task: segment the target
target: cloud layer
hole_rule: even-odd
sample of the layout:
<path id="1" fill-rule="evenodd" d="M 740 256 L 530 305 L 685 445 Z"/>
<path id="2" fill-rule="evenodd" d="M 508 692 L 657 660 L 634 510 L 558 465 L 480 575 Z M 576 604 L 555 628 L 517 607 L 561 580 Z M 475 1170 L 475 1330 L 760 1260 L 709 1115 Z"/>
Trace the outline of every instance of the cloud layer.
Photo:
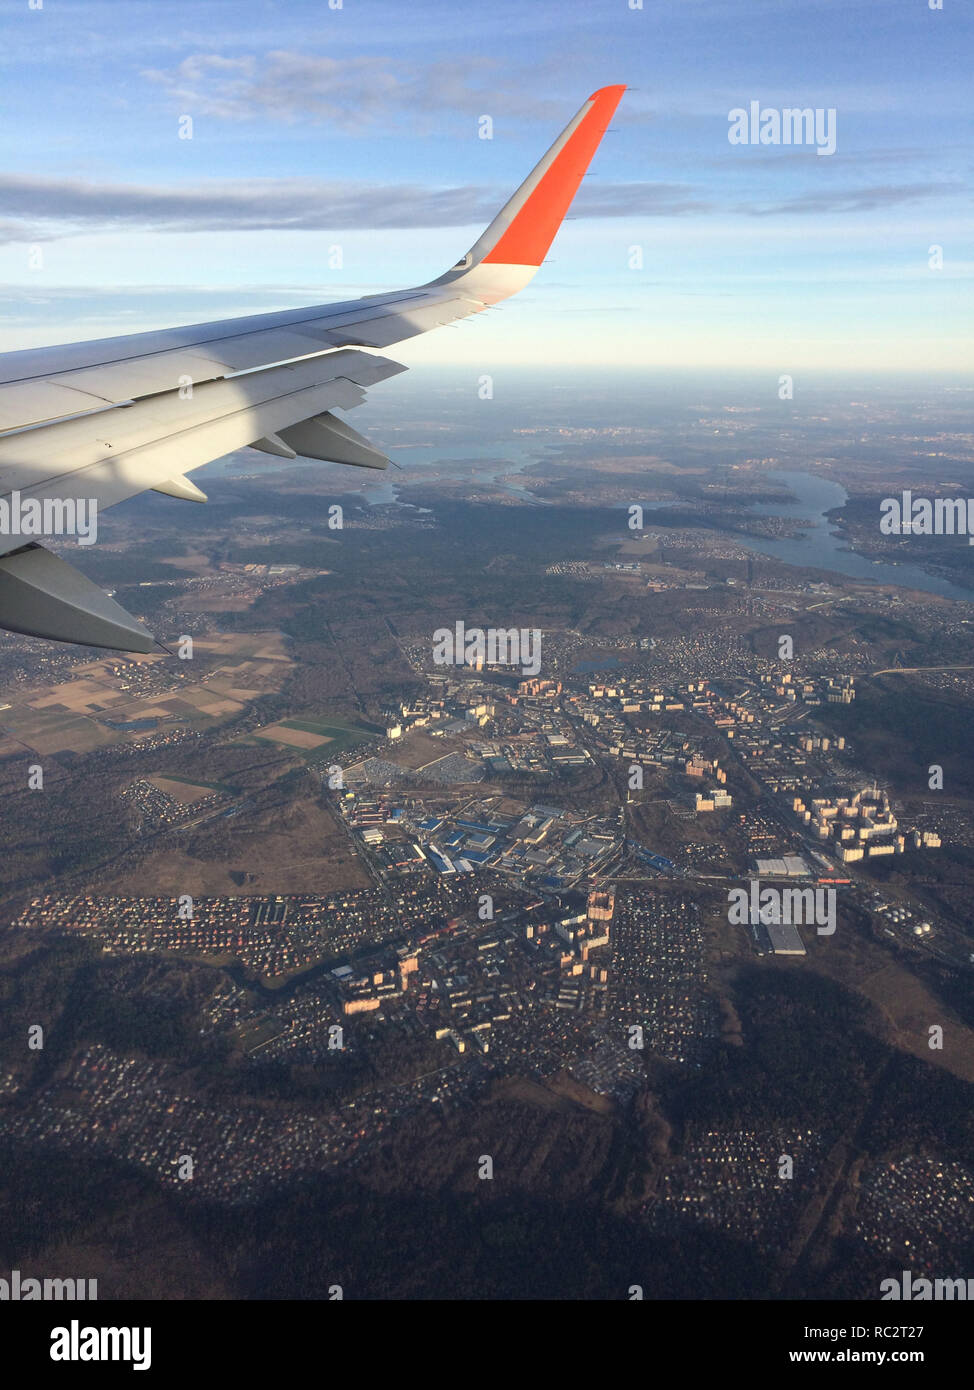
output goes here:
<path id="1" fill-rule="evenodd" d="M 144 69 L 143 76 L 165 92 L 182 113 L 231 121 L 276 120 L 288 123 L 327 123 L 353 133 L 392 123 L 403 112 L 415 117 L 448 111 L 474 116 L 503 111 L 505 118 L 565 121 L 564 102 L 535 96 L 536 86 L 496 60 L 475 56 L 425 63 L 418 72 L 389 57 L 368 55 L 337 58 L 279 49 L 256 55 L 226 57 L 216 53 L 192 53 L 172 69 Z"/>
<path id="2" fill-rule="evenodd" d="M 436 190 L 413 184 L 396 185 L 303 179 L 230 181 L 180 188 L 101 184 L 70 179 L 50 179 L 21 175 L 0 175 L 0 203 L 5 215 L 0 222 L 0 241 L 40 241 L 64 236 L 123 228 L 161 232 L 194 232 L 272 230 L 341 231 L 345 230 L 431 228 L 487 224 L 513 190 L 470 185 Z M 582 187 L 573 212 L 580 217 L 677 216 L 707 209 L 689 185 L 674 183 L 603 183 Z"/>

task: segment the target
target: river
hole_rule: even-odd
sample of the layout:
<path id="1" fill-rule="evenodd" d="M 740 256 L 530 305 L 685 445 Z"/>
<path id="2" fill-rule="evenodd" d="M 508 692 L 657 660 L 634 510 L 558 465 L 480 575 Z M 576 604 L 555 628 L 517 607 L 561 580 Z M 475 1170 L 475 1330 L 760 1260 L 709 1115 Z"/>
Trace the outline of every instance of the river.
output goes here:
<path id="1" fill-rule="evenodd" d="M 834 481 L 806 472 L 788 470 L 767 473 L 768 479 L 787 488 L 797 502 L 756 504 L 748 510 L 755 516 L 783 516 L 808 522 L 808 530 L 797 536 L 778 540 L 735 534 L 735 538 L 743 547 L 772 557 L 789 565 L 827 570 L 864 582 L 896 585 L 968 602 L 974 601 L 974 591 L 962 588 L 946 579 L 926 573 L 920 566 L 908 562 L 898 563 L 875 562 L 845 547 L 847 543 L 832 527 L 826 514 L 832 509 L 843 507 L 848 497 L 846 489 Z"/>

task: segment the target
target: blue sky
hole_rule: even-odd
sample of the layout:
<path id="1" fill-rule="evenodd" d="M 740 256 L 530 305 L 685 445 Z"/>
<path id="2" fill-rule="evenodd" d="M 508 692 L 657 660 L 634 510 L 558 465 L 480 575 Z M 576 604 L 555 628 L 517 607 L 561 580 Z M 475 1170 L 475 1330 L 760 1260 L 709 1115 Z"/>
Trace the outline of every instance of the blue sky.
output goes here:
<path id="1" fill-rule="evenodd" d="M 502 309 L 395 348 L 402 361 L 465 363 L 488 372 L 496 363 L 758 368 L 781 372 L 857 369 L 961 373 L 972 366 L 971 55 L 974 21 L 960 0 L 933 12 L 923 0 L 650 0 L 641 11 L 626 0 L 496 0 L 488 6 L 444 0 L 270 0 L 44 0 L 41 10 L 13 0 L 0 13 L 0 351 L 348 297 L 423 282 L 456 261 L 594 87 L 622 81 L 631 85 L 547 264 L 529 288 Z M 757 99 L 763 107 L 836 108 L 837 153 L 819 157 L 813 147 L 737 147 L 728 142 L 728 112 Z M 943 270 L 928 267 L 930 245 L 943 246 Z M 180 116 L 192 116 L 193 139 L 178 139 Z M 477 138 L 482 115 L 493 120 L 493 140 Z M 629 269 L 633 246 L 642 249 L 642 269 Z"/>

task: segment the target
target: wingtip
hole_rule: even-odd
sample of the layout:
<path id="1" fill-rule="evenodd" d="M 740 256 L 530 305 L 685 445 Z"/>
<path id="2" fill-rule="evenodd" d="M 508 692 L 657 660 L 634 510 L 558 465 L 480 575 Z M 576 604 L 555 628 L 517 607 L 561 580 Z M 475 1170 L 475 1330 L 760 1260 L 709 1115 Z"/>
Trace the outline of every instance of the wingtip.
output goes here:
<path id="1" fill-rule="evenodd" d="M 463 285 L 482 306 L 492 305 L 523 288 L 543 262 L 628 85 L 614 84 L 595 90 L 561 132 L 553 144 L 463 258 L 431 285 Z"/>
<path id="2" fill-rule="evenodd" d="M 602 100 L 607 101 L 612 100 L 618 102 L 627 89 L 627 84 L 618 84 L 614 85 L 609 85 L 596 90 L 589 96 L 588 100 L 592 102 Z"/>
<path id="3" fill-rule="evenodd" d="M 469 254 L 476 261 L 483 242 L 489 239 L 498 221 L 503 219 L 506 223 L 494 242 L 478 256 L 482 264 L 503 264 L 537 268 L 542 262 L 590 164 L 625 90 L 625 85 L 618 84 L 597 90 L 576 114 L 538 165 Z M 509 208 L 514 214 L 506 218 Z"/>

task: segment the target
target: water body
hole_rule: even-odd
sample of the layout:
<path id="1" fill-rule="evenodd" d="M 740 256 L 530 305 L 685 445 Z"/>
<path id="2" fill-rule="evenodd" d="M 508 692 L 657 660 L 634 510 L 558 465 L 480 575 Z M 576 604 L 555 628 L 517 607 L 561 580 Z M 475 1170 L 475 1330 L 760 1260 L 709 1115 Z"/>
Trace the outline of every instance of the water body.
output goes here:
<path id="1" fill-rule="evenodd" d="M 785 539 L 766 539 L 735 534 L 734 539 L 747 549 L 770 556 L 789 565 L 827 570 L 864 582 L 897 585 L 968 602 L 974 601 L 974 592 L 928 573 L 913 563 L 876 563 L 852 550 L 843 548 L 847 543 L 832 527 L 826 513 L 845 504 L 848 494 L 844 487 L 834 481 L 801 471 L 782 471 L 768 473 L 768 479 L 787 487 L 797 502 L 757 504 L 748 509 L 752 515 L 783 516 L 807 523 L 809 529 L 798 536 Z"/>
<path id="2" fill-rule="evenodd" d="M 769 472 L 766 477 L 788 489 L 795 501 L 755 504 L 748 511 L 753 516 L 785 516 L 808 526 L 799 535 L 782 539 L 753 537 L 734 532 L 732 538 L 744 548 L 774 558 L 789 566 L 827 570 L 865 583 L 895 585 L 966 602 L 974 602 L 974 592 L 928 572 L 909 562 L 875 562 L 845 547 L 848 543 L 833 528 L 826 513 L 844 505 L 848 498 L 847 490 L 835 481 L 799 469 Z M 472 471 L 468 476 L 475 482 L 490 483 L 534 506 L 553 505 L 517 484 L 497 482 L 500 475 L 516 475 L 552 446 L 525 448 L 523 444 L 493 443 L 484 453 L 485 468 Z M 409 470 L 454 461 L 476 461 L 476 452 L 458 459 L 457 445 L 414 446 L 399 451 Z M 391 505 L 423 512 L 430 511 L 402 499 L 396 478 L 385 474 L 360 495 L 371 506 Z M 252 454 L 232 454 L 201 471 L 212 476 L 255 476 Z M 682 499 L 646 503 L 650 523 L 652 511 L 687 507 Z"/>
<path id="3" fill-rule="evenodd" d="M 974 602 L 974 591 L 964 588 L 908 562 L 875 562 L 846 547 L 848 542 L 834 528 L 826 513 L 844 506 L 849 496 L 844 486 L 834 481 L 799 469 L 768 472 L 767 477 L 791 493 L 795 501 L 755 504 L 747 510 L 754 516 L 784 516 L 806 525 L 799 535 L 778 540 L 733 533 L 733 539 L 744 548 L 772 557 L 791 567 L 821 569 L 867 583 L 895 585 L 966 602 Z M 535 457 L 535 453 L 513 448 L 508 462 L 475 472 L 470 476 L 478 482 L 493 482 L 502 474 L 517 474 Z M 436 446 L 409 451 L 411 463 L 426 465 L 457 457 L 455 447 Z M 392 503 L 401 506 L 411 505 L 398 500 L 398 487 L 391 480 L 363 494 L 371 504 Z M 512 494 L 536 505 L 551 505 L 516 484 L 496 484 Z M 647 503 L 646 512 L 687 506 L 681 499 Z M 504 456 L 504 449 L 491 448 L 491 461 Z"/>
<path id="4" fill-rule="evenodd" d="M 537 451 L 527 451 L 520 444 L 492 445 L 483 452 L 484 468 L 467 472 L 458 467 L 455 479 L 489 484 L 532 505 L 551 505 L 518 484 L 498 481 L 502 476 L 520 473 L 537 455 Z M 273 473 L 275 463 L 269 459 L 256 465 L 253 453 L 238 451 L 206 465 L 198 474 L 201 481 L 212 478 L 264 481 Z M 412 472 L 444 463 L 477 464 L 477 451 L 464 455 L 458 454 L 457 445 L 414 446 L 391 450 L 405 469 Z M 398 472 L 390 471 L 376 474 L 376 481 L 363 488 L 360 495 L 369 506 L 391 505 L 427 513 L 431 510 L 404 500 Z M 342 483 L 351 473 L 335 465 L 335 492 L 343 491 Z"/>
<path id="5" fill-rule="evenodd" d="M 492 445 L 484 460 L 492 466 L 467 472 L 457 469 L 456 480 L 488 484 L 521 500 L 537 506 L 550 504 L 534 495 L 529 489 L 514 483 L 499 481 L 502 477 L 522 472 L 533 456 L 520 446 L 499 447 Z M 411 470 L 442 464 L 476 462 L 476 454 L 459 458 L 455 445 L 444 446 L 419 446 L 398 450 L 398 460 Z M 362 497 L 371 505 L 395 505 L 403 507 L 414 505 L 400 499 L 400 485 L 395 480 L 390 479 L 382 484 L 363 490 Z M 417 508 L 428 512 L 429 508 Z"/>

